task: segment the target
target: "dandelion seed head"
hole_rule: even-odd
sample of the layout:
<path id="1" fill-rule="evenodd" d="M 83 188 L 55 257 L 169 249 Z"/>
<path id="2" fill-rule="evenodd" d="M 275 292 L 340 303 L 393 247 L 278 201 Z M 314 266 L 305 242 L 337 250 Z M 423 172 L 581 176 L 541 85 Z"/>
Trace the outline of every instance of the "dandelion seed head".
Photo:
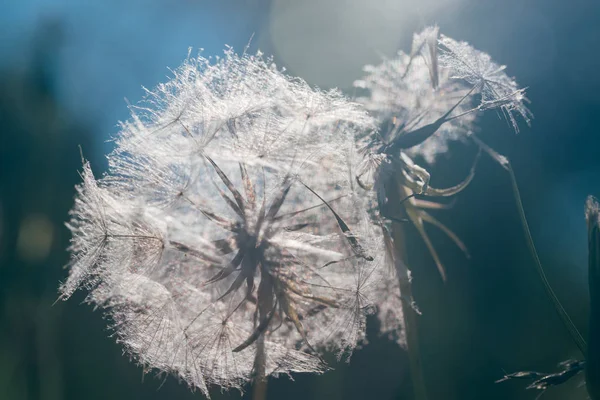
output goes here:
<path id="1" fill-rule="evenodd" d="M 466 188 L 473 178 L 479 155 L 477 155 L 469 174 L 461 183 L 441 190 L 430 186 L 430 174 L 420 159 L 431 165 L 442 155 L 448 155 L 450 141 L 464 141 L 470 137 L 484 150 L 506 167 L 506 160 L 472 135 L 478 113 L 489 110 L 499 110 L 518 132 L 516 116 L 520 115 L 528 124 L 531 117 L 529 110 L 523 105 L 527 102 L 524 89 L 518 87 L 516 81 L 505 74 L 505 67 L 494 63 L 489 55 L 474 49 L 465 42 L 459 42 L 439 34 L 439 28 L 433 25 L 414 35 L 410 53 L 398 52 L 397 56 L 376 66 L 365 66 L 365 77 L 355 82 L 357 88 L 364 90 L 363 96 L 358 98 L 379 122 L 379 131 L 360 139 L 364 160 L 357 175 L 357 184 L 364 189 L 374 189 L 380 219 L 398 222 L 412 222 L 426 244 L 444 280 L 447 273 L 425 229 L 425 222 L 440 228 L 468 256 L 467 248 L 453 232 L 427 212 L 423 208 L 446 208 L 443 204 L 415 198 L 416 195 L 442 197 L 453 196 Z M 394 315 L 381 304 L 379 309 L 383 332 L 386 332 L 387 314 Z M 386 193 L 389 187 L 395 193 Z M 413 303 L 413 299 L 407 298 L 407 302 Z"/>
<path id="2" fill-rule="evenodd" d="M 410 157 L 421 156 L 430 164 L 434 163 L 437 157 L 448 152 L 450 141 L 464 141 L 473 130 L 478 112 L 495 109 L 502 113 L 518 133 L 518 125 L 515 116 L 519 114 L 528 125 L 532 116 L 525 104 L 527 100 L 524 89 L 518 87 L 516 81 L 505 73 L 505 67 L 494 63 L 489 55 L 475 49 L 465 42 L 459 42 L 440 34 L 437 27 L 433 25 L 414 35 L 411 53 L 400 51 L 395 58 L 386 60 L 376 66 L 365 66 L 366 75 L 355 83 L 356 87 L 366 90 L 367 94 L 358 99 L 373 113 L 380 123 L 380 134 L 385 145 L 391 146 L 395 142 L 402 142 L 407 136 L 422 131 L 423 137 L 402 150 Z"/>
<path id="3" fill-rule="evenodd" d="M 441 34 L 440 41 L 440 65 L 449 70 L 453 79 L 463 80 L 479 88 L 482 109 L 488 109 L 495 108 L 500 109 L 515 131 L 519 131 L 515 115 L 518 115 L 529 125 L 532 115 L 525 104 L 527 100 L 522 89 L 518 86 L 514 78 L 509 77 L 505 72 L 506 66 L 495 63 L 489 55 L 474 48 L 466 42 L 457 41 Z"/>
<path id="4" fill-rule="evenodd" d="M 410 55 L 400 50 L 395 58 L 386 60 L 376 66 L 366 66 L 364 71 L 368 74 L 354 84 L 359 88 L 368 89 L 368 95 L 358 99 L 372 112 L 381 123 L 380 131 L 386 142 L 390 143 L 407 131 L 416 130 L 434 122 L 448 111 L 468 92 L 469 88 L 462 82 L 451 78 L 448 70 L 439 66 L 437 46 L 438 27 L 430 27 L 414 35 L 412 49 Z M 433 163 L 438 155 L 443 154 L 448 151 L 448 142 L 455 140 L 464 140 L 472 128 L 475 115 L 467 112 L 462 118 L 452 120 L 442 125 L 433 136 L 416 146 L 406 151 L 409 156 L 421 155 L 428 163 Z M 464 113 L 474 106 L 469 98 L 460 103 L 451 115 L 458 115 Z"/>
<path id="5" fill-rule="evenodd" d="M 360 106 L 345 99 L 340 92 L 315 90 L 301 80 L 289 77 L 262 55 L 238 55 L 228 48 L 223 57 L 212 60 L 200 56 L 187 59 L 168 81 L 149 91 L 144 102 L 131 108 L 133 117 L 122 125 L 109 158 L 109 171 L 102 177 L 95 177 L 86 162 L 68 226 L 73 235 L 68 279 L 59 289 L 66 300 L 78 288 L 88 289 L 87 301 L 108 311 L 119 342 L 134 359 L 146 368 L 174 375 L 208 395 L 209 386 L 241 389 L 245 382 L 273 375 L 301 372 L 322 372 L 327 368 L 318 354 L 329 349 L 347 357 L 365 338 L 366 315 L 373 312 L 383 269 L 382 235 L 369 220 L 367 201 L 356 194 L 354 176 L 361 162 L 354 138 L 375 127 L 375 122 Z"/>

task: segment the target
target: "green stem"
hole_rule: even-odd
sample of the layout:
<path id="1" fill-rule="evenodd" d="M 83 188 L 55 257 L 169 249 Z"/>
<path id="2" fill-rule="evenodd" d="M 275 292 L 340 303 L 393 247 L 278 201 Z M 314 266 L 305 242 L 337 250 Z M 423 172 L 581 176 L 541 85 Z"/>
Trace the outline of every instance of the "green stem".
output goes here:
<path id="1" fill-rule="evenodd" d="M 536 250 L 525 214 L 519 190 L 514 172 L 510 163 L 507 159 L 504 165 L 509 173 L 514 197 L 526 239 L 528 247 L 534 260 L 534 265 L 546 292 L 563 324 L 566 328 L 582 354 L 586 354 L 587 343 L 576 327 L 554 292 L 547 278 Z"/>

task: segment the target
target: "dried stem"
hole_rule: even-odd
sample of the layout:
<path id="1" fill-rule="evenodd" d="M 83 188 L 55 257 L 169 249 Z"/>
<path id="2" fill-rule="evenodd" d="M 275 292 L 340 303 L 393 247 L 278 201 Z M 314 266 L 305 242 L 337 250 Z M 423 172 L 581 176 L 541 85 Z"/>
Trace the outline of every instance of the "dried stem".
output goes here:
<path id="1" fill-rule="evenodd" d="M 546 292 L 563 324 L 568 331 L 571 337 L 583 355 L 585 355 L 587 346 L 586 342 L 562 305 L 553 290 L 547 278 L 538 255 L 529 227 L 525 214 L 519 190 L 512 166 L 507 159 L 505 164 L 510 176 L 513 193 L 516 204 L 528 247 L 534 260 L 534 265 Z"/>
<path id="2" fill-rule="evenodd" d="M 587 346 L 586 342 L 562 305 L 553 290 L 547 278 L 538 255 L 529 227 L 526 217 L 514 171 L 510 162 L 506 157 L 498 153 L 482 141 L 477 136 L 473 135 L 471 137 L 480 148 L 486 152 L 508 172 L 510 177 L 512 190 L 529 251 L 534 259 L 534 265 L 546 292 L 546 294 L 552 303 L 554 308 L 568 332 L 582 354 L 586 355 Z"/>
<path id="3" fill-rule="evenodd" d="M 254 381 L 253 388 L 253 394 L 252 399 L 255 400 L 266 400 L 267 390 L 267 379 L 258 379 Z"/>
<path id="4" fill-rule="evenodd" d="M 396 272 L 400 288 L 400 293 L 403 299 L 402 306 L 410 367 L 410 372 L 413 385 L 414 396 L 415 400 L 427 400 L 427 394 L 425 382 L 422 369 L 422 363 L 420 352 L 418 326 L 418 315 L 413 303 L 412 289 L 410 279 L 410 272 L 407 267 L 405 258 L 404 225 L 396 221 L 392 221 L 392 229 L 391 234 L 394 245 L 394 250 L 393 258 Z M 390 187 L 385 191 L 389 196 L 388 202 L 390 215 L 404 215 L 405 211 L 401 204 L 401 199 L 405 198 L 406 194 L 399 182 L 395 180 L 389 180 Z"/>
<path id="5" fill-rule="evenodd" d="M 598 208 L 598 204 L 596 200 L 590 196 L 586 205 L 586 215 L 588 227 L 588 244 L 589 248 L 588 263 L 588 277 L 590 300 L 589 332 L 588 337 L 589 343 L 586 356 L 586 387 L 591 399 L 596 400 L 600 399 L 600 349 L 598 345 L 600 330 L 600 300 L 598 290 L 600 283 L 600 233 Z"/>

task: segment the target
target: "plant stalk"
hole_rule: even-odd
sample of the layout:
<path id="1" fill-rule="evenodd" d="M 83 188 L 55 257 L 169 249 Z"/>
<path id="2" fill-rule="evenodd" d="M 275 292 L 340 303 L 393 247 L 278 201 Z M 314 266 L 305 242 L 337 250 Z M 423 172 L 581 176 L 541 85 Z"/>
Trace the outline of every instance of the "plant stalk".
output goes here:
<path id="1" fill-rule="evenodd" d="M 589 249 L 588 258 L 588 278 L 590 302 L 588 345 L 586 357 L 586 387 L 591 400 L 596 400 L 600 399 L 600 324 L 600 247 L 599 206 L 596 200 L 590 196 L 587 201 L 586 208 L 586 216 L 588 228 L 588 245 Z"/>
<path id="2" fill-rule="evenodd" d="M 252 400 L 266 400 L 267 390 L 267 380 L 266 378 L 264 379 L 259 379 L 254 382 L 253 387 L 253 393 Z"/>
<path id="3" fill-rule="evenodd" d="M 509 173 L 514 197 L 528 247 L 534 260 L 534 265 L 546 292 L 563 324 L 568 331 L 571 337 L 583 355 L 585 355 L 587 346 L 586 342 L 562 305 L 553 290 L 548 280 L 544 271 L 535 246 L 526 217 L 521 199 L 520 193 L 512 166 L 506 159 L 505 167 Z"/>
<path id="4" fill-rule="evenodd" d="M 514 171 L 510 162 L 506 157 L 498 153 L 482 141 L 477 136 L 473 135 L 470 137 L 485 151 L 509 173 L 513 195 L 517 208 L 519 216 L 526 240 L 528 248 L 534 260 L 534 265 L 545 291 L 561 321 L 567 330 L 580 351 L 585 356 L 587 353 L 587 343 L 571 319 L 554 292 L 547 278 L 538 255 L 530 230 L 525 213 Z"/>
<path id="5" fill-rule="evenodd" d="M 399 281 L 400 291 L 402 298 L 402 306 L 410 367 L 410 372 L 415 400 L 427 400 L 427 394 L 425 382 L 422 369 L 422 360 L 420 354 L 418 326 L 418 315 L 412 303 L 412 289 L 410 279 L 410 272 L 407 267 L 406 260 L 404 229 L 401 223 L 397 220 L 392 222 L 391 236 L 393 241 L 393 257 L 396 274 Z M 405 213 L 401 200 L 407 197 L 407 193 L 396 179 L 389 179 L 386 191 L 388 195 L 388 210 L 381 210 L 383 214 L 403 217 Z"/>

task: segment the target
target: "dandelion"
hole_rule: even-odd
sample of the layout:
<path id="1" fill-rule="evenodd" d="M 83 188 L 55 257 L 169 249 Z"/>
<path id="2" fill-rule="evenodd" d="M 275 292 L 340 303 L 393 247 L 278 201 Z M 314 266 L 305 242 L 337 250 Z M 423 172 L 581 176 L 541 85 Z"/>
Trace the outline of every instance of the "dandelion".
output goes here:
<path id="1" fill-rule="evenodd" d="M 146 102 L 133 108 L 132 119 L 122 124 L 115 150 L 108 156 L 109 172 L 97 180 L 86 161 L 68 227 L 73 235 L 68 278 L 60 288 L 64 300 L 80 287 L 89 290 L 87 301 L 108 311 L 117 337 L 128 353 L 147 369 L 174 375 L 208 395 L 210 385 L 241 389 L 245 382 L 293 372 L 322 372 L 327 368 L 319 354 L 333 350 L 346 359 L 365 338 L 366 316 L 374 311 L 387 282 L 382 231 L 369 220 L 366 199 L 358 195 L 354 178 L 360 162 L 353 138 L 373 128 L 373 120 L 356 104 L 349 102 L 339 92 L 314 90 L 301 80 L 289 77 L 259 53 L 238 55 L 229 48 L 222 59 L 188 58 L 169 81 L 148 92 Z M 389 319 L 401 324 L 400 311 L 386 311 Z"/>
<path id="2" fill-rule="evenodd" d="M 504 69 L 491 61 L 490 56 L 474 49 L 465 42 L 458 42 L 439 34 L 439 29 L 434 26 L 414 35 L 410 54 L 400 51 L 394 59 L 383 61 L 379 66 L 365 66 L 366 76 L 354 83 L 356 87 L 366 92 L 359 100 L 378 120 L 381 129 L 374 135 L 363 135 L 359 141 L 364 160 L 356 177 L 359 187 L 375 193 L 379 222 L 382 227 L 388 255 L 395 267 L 401 295 L 406 338 L 416 398 L 423 399 L 427 398 L 424 380 L 421 372 L 416 315 L 421 314 L 413 301 L 410 281 L 411 277 L 403 252 L 403 222 L 411 222 L 425 243 L 444 281 L 447 277 L 446 270 L 426 230 L 426 223 L 440 229 L 468 257 L 467 247 L 453 231 L 429 213 L 430 209 L 445 209 L 450 205 L 427 199 L 427 197 L 451 197 L 463 191 L 473 179 L 481 150 L 498 155 L 488 147 L 481 145 L 467 177 L 456 185 L 442 189 L 431 186 L 429 170 L 414 161 L 421 157 L 427 164 L 433 164 L 439 156 L 448 152 L 450 141 L 464 141 L 471 136 L 478 112 L 499 108 L 517 132 L 515 114 L 520 114 L 528 124 L 531 115 L 525 106 L 524 90 L 519 88 L 514 80 L 505 74 Z M 382 314 L 383 326 L 389 326 Z M 388 309 L 380 304 L 380 309 Z"/>
<path id="3" fill-rule="evenodd" d="M 482 110 L 499 108 L 506 117 L 515 131 L 519 130 L 515 115 L 520 115 L 528 125 L 532 116 L 524 104 L 527 100 L 524 94 L 524 90 L 518 87 L 516 81 L 505 73 L 506 66 L 495 64 L 489 55 L 475 49 L 466 42 L 459 42 L 442 35 L 439 42 L 441 47 L 440 64 L 452 71 L 452 78 L 464 80 L 478 89 L 481 98 L 478 108 Z"/>
<path id="4" fill-rule="evenodd" d="M 367 75 L 354 83 L 356 87 L 368 90 L 368 96 L 358 98 L 384 125 L 381 138 L 388 146 L 388 152 L 405 151 L 410 157 L 420 155 L 429 163 L 433 163 L 438 155 L 448 152 L 448 142 L 454 140 L 464 140 L 472 131 L 477 111 L 500 109 L 517 133 L 518 127 L 515 114 L 520 115 L 526 123 L 530 123 L 532 115 L 525 105 L 525 90 L 519 87 L 515 80 L 505 73 L 505 67 L 495 63 L 488 54 L 475 49 L 465 42 L 459 42 L 440 34 L 438 28 L 434 26 L 414 35 L 411 54 L 400 51 L 395 59 L 387 60 L 377 66 L 365 66 Z"/>
<path id="5" fill-rule="evenodd" d="M 415 226 L 425 242 L 443 278 L 447 274 L 425 230 L 425 222 L 440 229 L 468 256 L 467 248 L 453 232 L 425 210 L 448 208 L 443 204 L 422 199 L 414 196 L 449 197 L 461 192 L 473 180 L 478 154 L 468 175 L 461 183 L 447 189 L 439 189 L 429 186 L 430 175 L 426 168 L 414 162 L 415 157 L 423 157 L 427 163 L 434 163 L 438 155 L 447 153 L 449 141 L 464 140 L 471 136 L 477 112 L 493 109 L 501 109 L 517 131 L 514 114 L 519 114 L 529 123 L 530 113 L 524 104 L 525 99 L 524 92 L 504 71 L 505 67 L 494 63 L 490 56 L 473 48 L 465 42 L 459 42 L 439 34 L 439 28 L 433 25 L 414 35 L 411 53 L 398 52 L 398 56 L 379 65 L 365 67 L 366 77 L 354 83 L 357 87 L 368 90 L 368 95 L 358 98 L 379 120 L 381 128 L 377 136 L 362 137 L 362 150 L 367 161 L 356 176 L 364 189 L 376 188 L 379 207 L 384 217 L 391 221 L 399 219 L 397 212 L 385 211 L 390 196 L 387 192 L 398 192 L 393 181 L 398 179 L 400 193 L 393 194 L 403 200 L 403 213 Z M 487 152 L 494 151 L 485 146 Z"/>
<path id="6" fill-rule="evenodd" d="M 424 197 L 452 197 L 466 188 L 473 179 L 479 152 L 465 180 L 445 189 L 432 186 L 429 170 L 415 162 L 421 156 L 428 164 L 447 151 L 449 141 L 469 138 L 478 112 L 498 108 L 514 126 L 516 113 L 528 120 L 524 91 L 482 52 L 440 35 L 436 26 L 415 35 L 410 53 L 365 69 L 368 75 L 355 84 L 369 93 L 353 104 L 337 91 L 320 91 L 278 69 L 269 58 L 226 50 L 222 58 L 189 57 L 169 81 L 148 92 L 145 102 L 133 107 L 131 119 L 121 124 L 105 176 L 97 178 L 86 161 L 68 227 L 73 234 L 68 278 L 59 289 L 64 300 L 81 288 L 88 290 L 87 302 L 106 310 L 119 342 L 144 369 L 175 376 L 208 395 L 210 386 L 240 389 L 249 381 L 264 382 L 268 376 L 301 372 L 321 373 L 328 368 L 320 355 L 333 350 L 339 359 L 349 360 L 355 348 L 365 343 L 366 315 L 378 314 L 382 333 L 408 347 L 417 398 L 425 398 L 423 379 L 419 374 L 418 347 L 415 316 L 420 313 L 411 294 L 411 275 L 402 255 L 401 223 L 411 222 L 424 240 L 444 280 L 447 274 L 425 229 L 426 223 L 440 229 L 468 256 L 467 249 L 457 235 L 426 211 L 449 207 Z M 479 141 L 482 150 L 502 158 Z"/>
<path id="7" fill-rule="evenodd" d="M 471 87 L 467 82 L 457 79 L 452 79 L 450 70 L 439 66 L 438 35 L 438 27 L 431 27 L 414 35 L 412 49 L 409 55 L 400 50 L 394 59 L 384 61 L 378 66 L 365 66 L 366 76 L 355 82 L 355 86 L 368 90 L 368 95 L 358 98 L 377 118 L 382 124 L 381 134 L 383 143 L 390 145 L 389 152 L 398 153 L 401 149 L 409 156 L 421 155 L 427 162 L 433 163 L 438 155 L 448 151 L 448 141 L 464 139 L 472 129 L 476 114 L 468 111 L 473 108 L 473 92 L 469 92 Z M 450 118 L 460 114 L 462 118 Z"/>

